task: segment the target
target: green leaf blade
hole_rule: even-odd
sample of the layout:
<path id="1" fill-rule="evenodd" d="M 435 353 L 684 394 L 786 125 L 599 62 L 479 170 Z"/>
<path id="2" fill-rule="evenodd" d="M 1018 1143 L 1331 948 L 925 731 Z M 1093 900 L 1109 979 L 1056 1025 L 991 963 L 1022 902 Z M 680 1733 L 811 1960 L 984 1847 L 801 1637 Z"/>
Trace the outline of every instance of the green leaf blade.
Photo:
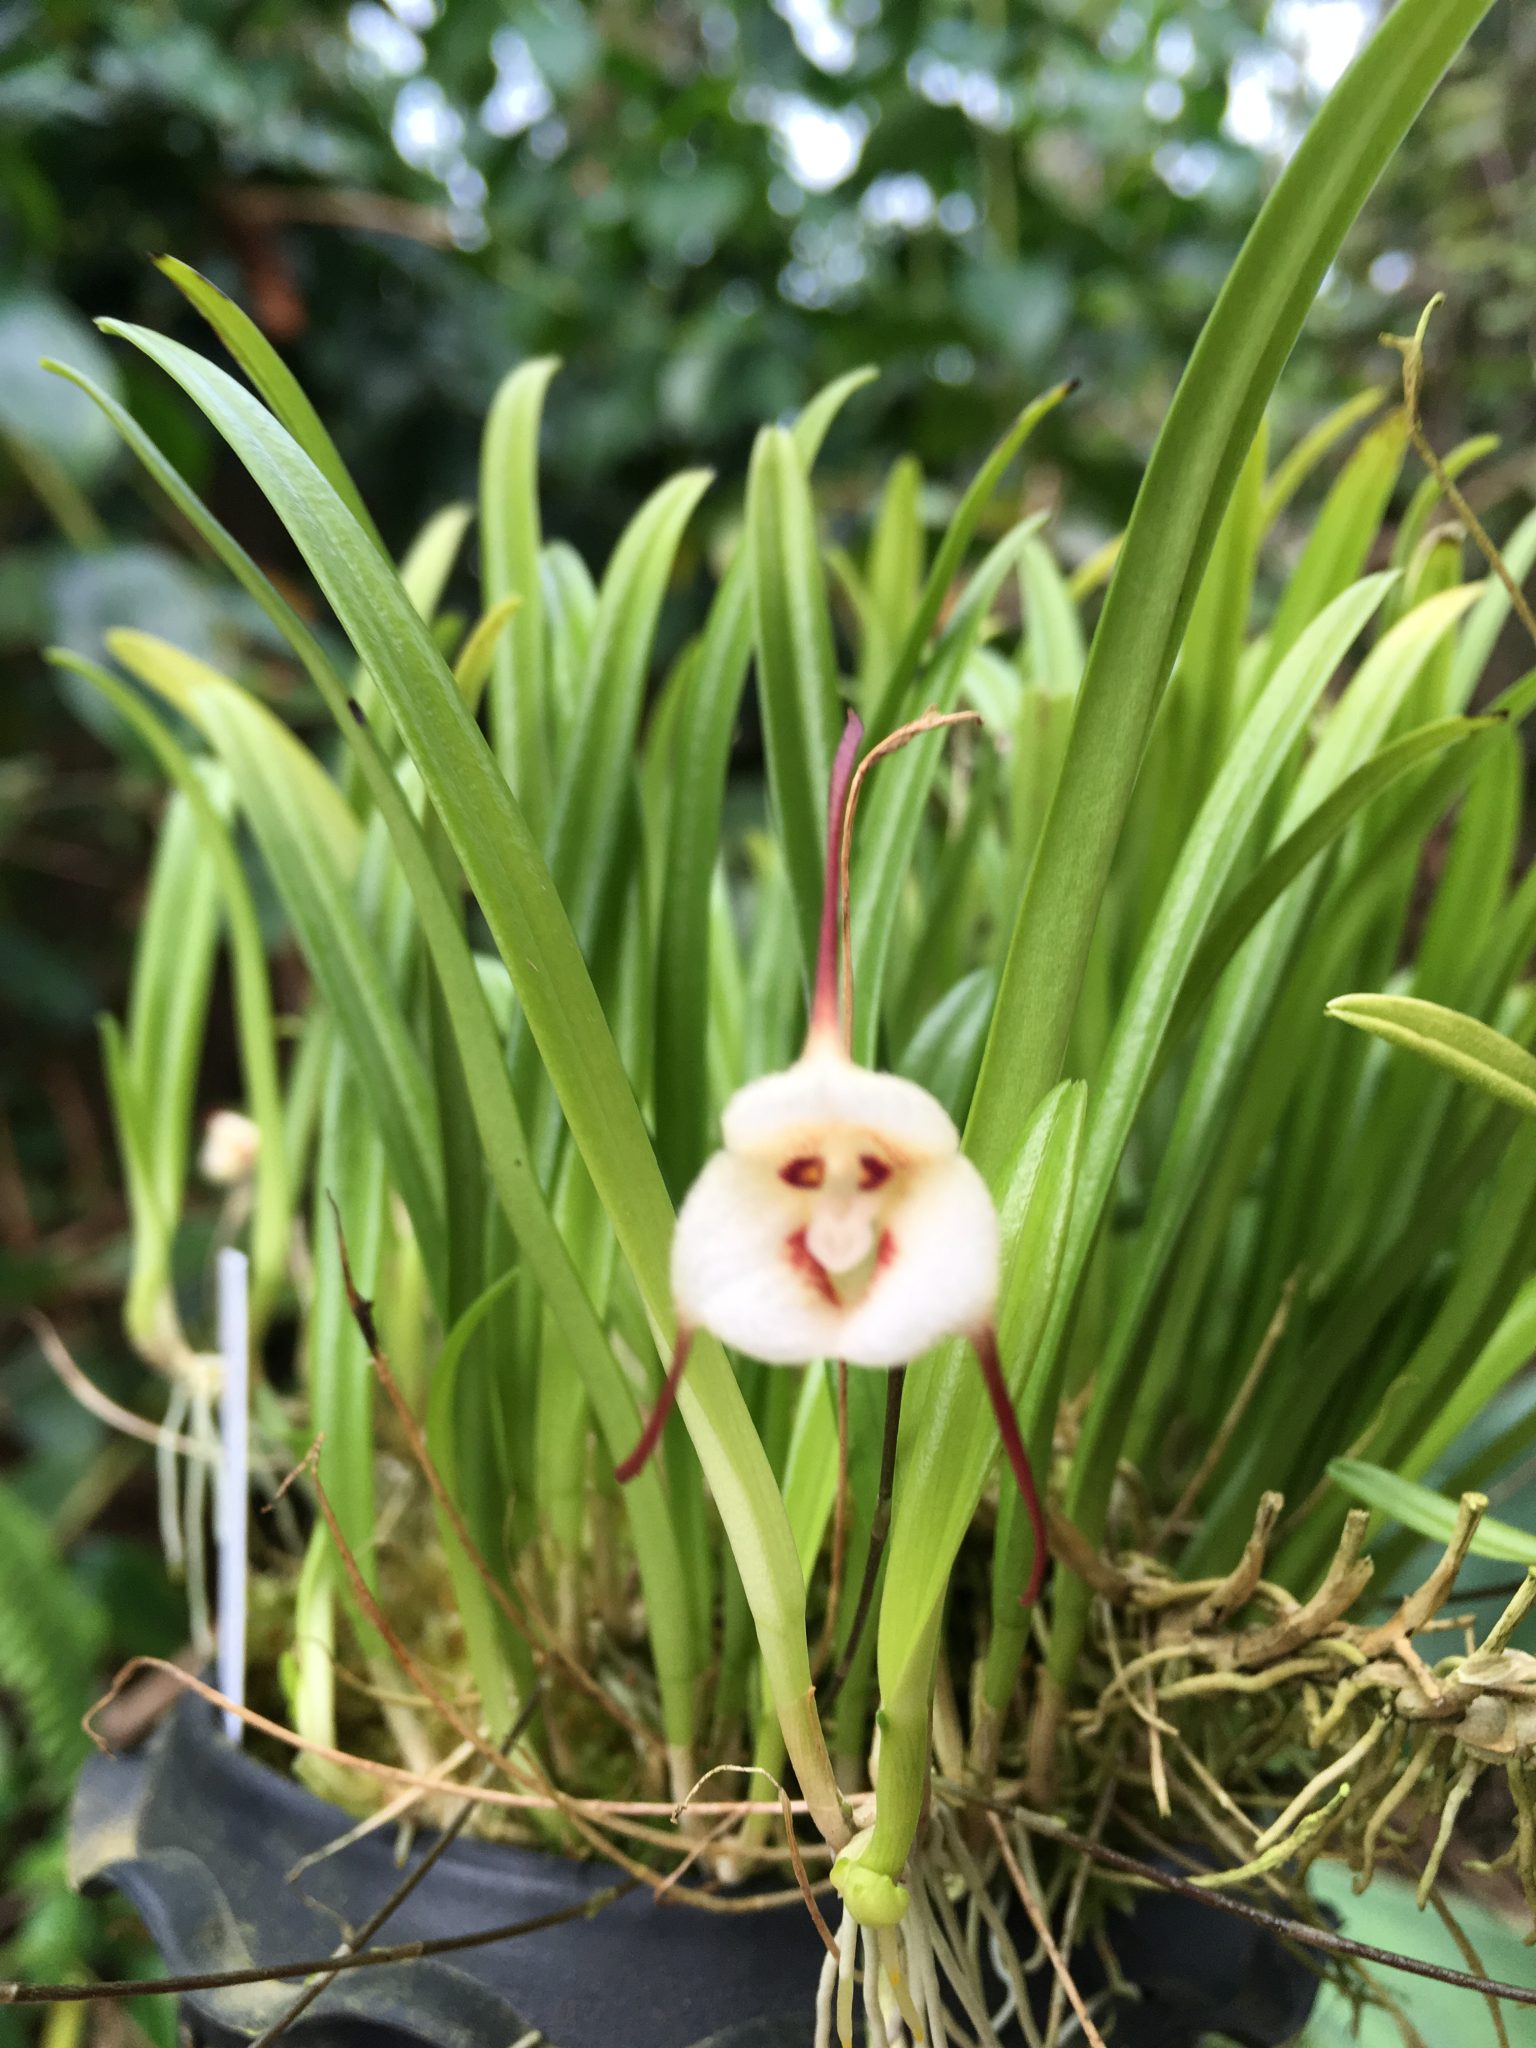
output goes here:
<path id="1" fill-rule="evenodd" d="M 1536 1058 L 1508 1037 L 1475 1018 L 1421 998 L 1389 995 L 1356 994 L 1337 997 L 1327 1005 L 1327 1015 L 1410 1051 L 1529 1116 L 1536 1116 Z"/>

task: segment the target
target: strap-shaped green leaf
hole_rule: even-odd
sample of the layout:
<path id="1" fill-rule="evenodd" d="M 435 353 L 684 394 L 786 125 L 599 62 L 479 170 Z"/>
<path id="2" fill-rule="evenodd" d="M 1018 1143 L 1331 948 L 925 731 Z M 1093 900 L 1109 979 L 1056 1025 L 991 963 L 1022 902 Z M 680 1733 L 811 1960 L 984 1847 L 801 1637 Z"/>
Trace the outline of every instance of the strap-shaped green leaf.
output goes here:
<path id="1" fill-rule="evenodd" d="M 105 1012 L 98 1020 L 104 1073 L 127 1191 L 132 1230 L 131 1264 L 123 1311 L 124 1328 L 132 1345 L 146 1358 L 164 1358 L 167 1338 L 174 1334 L 174 1302 L 169 1290 L 173 1223 L 163 1210 L 157 1189 L 148 1111 L 139 1090 L 119 1023 Z"/>
<path id="2" fill-rule="evenodd" d="M 1383 387 L 1366 388 L 1346 399 L 1303 434 L 1271 471 L 1263 489 L 1260 517 L 1261 528 L 1267 531 L 1287 508 L 1297 492 L 1337 443 L 1347 438 L 1354 428 L 1380 409 L 1387 395 Z"/>
<path id="3" fill-rule="evenodd" d="M 663 1343 L 672 1335 L 668 1259 L 673 1214 L 638 1109 L 570 925 L 527 825 L 436 648 L 389 566 L 358 528 L 323 475 L 273 419 L 231 379 L 192 352 L 147 330 L 113 326 L 178 380 L 214 422 L 279 512 L 384 697 L 452 843 L 509 972 L 568 1122 Z M 742 1571 L 773 1693 L 806 1794 L 838 1833 L 831 1775 L 809 1697 L 803 1578 L 776 1484 L 724 1355 L 710 1339 L 697 1341 L 679 1401 Z"/>
<path id="4" fill-rule="evenodd" d="M 900 455 L 892 465 L 876 512 L 862 575 L 845 557 L 835 567 L 858 614 L 861 627 L 858 702 L 867 722 L 873 718 L 878 698 L 896 658 L 899 639 L 916 613 L 921 594 L 925 546 L 920 507 L 924 479 L 921 464 L 914 455 Z"/>
<path id="5" fill-rule="evenodd" d="M 620 843 L 660 604 L 685 527 L 711 479 L 707 471 L 684 471 L 659 487 L 635 515 L 620 539 L 600 587 L 575 735 L 562 765 L 559 798 L 549 844 L 549 872 L 580 942 L 590 946 L 599 902 L 611 878 Z"/>
<path id="6" fill-rule="evenodd" d="M 445 1245 L 439 1136 L 427 1073 L 383 966 L 379 948 L 365 929 L 353 899 L 351 880 L 335 859 L 324 806 L 294 801 L 296 758 L 308 763 L 296 786 L 306 794 L 327 779 L 307 751 L 257 702 L 205 664 L 147 634 L 113 633 L 109 643 L 132 672 L 185 709 L 223 759 L 307 959 L 356 1061 L 438 1300 L 445 1283 Z"/>
<path id="7" fill-rule="evenodd" d="M 541 530 L 537 475 L 539 431 L 547 388 L 559 365 L 555 358 L 542 358 L 518 366 L 501 383 L 488 414 L 481 446 L 480 491 L 482 588 L 487 605 L 514 595 L 521 601 L 515 625 L 496 650 L 489 694 L 490 731 L 497 758 L 536 835 L 543 838 L 551 799 L 550 723 L 544 663 L 544 609 L 540 570 Z"/>
<path id="8" fill-rule="evenodd" d="M 1536 1116 L 1536 1057 L 1494 1028 L 1464 1013 L 1415 997 L 1356 993 L 1336 998 L 1327 1005 L 1328 1015 L 1412 1052 L 1529 1115 Z"/>
<path id="9" fill-rule="evenodd" d="M 746 542 L 751 563 L 758 689 L 772 804 L 796 906 L 802 957 L 807 979 L 813 967 L 821 905 L 825 826 L 823 813 L 839 719 L 838 681 L 828 603 L 805 464 L 788 429 L 773 427 L 760 432 L 749 469 Z"/>
<path id="10" fill-rule="evenodd" d="M 704 1065 L 710 947 L 708 914 L 711 882 L 717 858 L 730 747 L 753 641 L 752 564 L 747 548 L 740 547 L 715 595 L 678 714 L 672 769 L 670 819 L 656 952 L 655 1113 L 658 1155 L 674 1198 L 679 1198 L 702 1163 L 706 1150 L 707 1094 L 698 1084 Z M 874 373 L 860 370 L 841 378 L 814 397 L 790 432 L 807 472 L 813 466 L 825 435 L 841 407 Z"/>
<path id="11" fill-rule="evenodd" d="M 1032 531 L 1024 546 L 1020 564 L 1020 587 L 1025 619 L 1029 681 L 1054 693 L 1075 694 L 1080 683 L 1086 655 L 1082 621 L 1067 581 L 1050 550 Z"/>
<path id="12" fill-rule="evenodd" d="M 1139 1239 L 1133 1271 L 1125 1278 L 1112 1348 L 1115 1360 L 1128 1347 L 1224 1126 L 1223 1119 L 1256 1035 L 1275 998 L 1281 972 L 1303 924 L 1317 878 L 1293 887 L 1272 909 L 1219 986 Z M 1317 744 L 1290 792 L 1276 836 L 1287 838 L 1377 745 L 1426 661 L 1478 594 L 1475 585 L 1432 598 L 1407 616 L 1374 648 L 1332 709 Z M 1338 599 L 1294 649 L 1293 658 L 1341 607 L 1347 610 L 1359 591 Z M 1394 576 L 1366 579 L 1378 603 Z M 1129 1047 L 1136 1044 L 1122 1014 L 1120 1029 Z M 1204 918 L 1190 936 L 1198 938 Z"/>
<path id="13" fill-rule="evenodd" d="M 1395 412 L 1367 432 L 1331 488 L 1309 532 L 1302 556 L 1288 577 L 1267 638 L 1265 668 L 1273 668 L 1295 642 L 1304 626 L 1356 580 L 1364 569 L 1403 464 L 1407 441 L 1406 422 Z"/>
<path id="14" fill-rule="evenodd" d="M 1367 579 L 1336 599 L 1304 632 L 1272 677 L 1248 715 L 1185 842 L 1124 997 L 1094 1093 L 1068 1264 L 1069 1284 L 1074 1286 L 1099 1223 L 1125 1143 L 1155 1067 L 1157 1054 L 1183 980 L 1210 915 L 1272 788 L 1339 664 L 1384 599 L 1394 579 L 1390 574 Z"/>
<path id="15" fill-rule="evenodd" d="M 464 1629 L 466 1652 L 493 1738 L 503 1739 L 513 1718 L 511 1679 L 517 1664 L 517 1647 L 475 1565 L 459 1539 L 449 1516 L 434 1502 L 434 1514 L 454 1590 L 455 1605 Z M 506 1297 L 519 1276 L 515 1268 L 493 1281 L 461 1314 L 448 1332 L 433 1367 L 426 1422 L 427 1443 L 434 1465 L 448 1493 L 462 1513 L 465 1494 L 463 1469 L 478 1447 L 465 1441 L 461 1404 L 465 1365 L 472 1341 L 492 1309 Z"/>
<path id="16" fill-rule="evenodd" d="M 1217 990 L 1117 1295 L 1116 1311 L 1100 1361 L 1097 1397 L 1087 1414 L 1072 1470 L 1066 1510 L 1095 1543 L 1103 1533 L 1109 1485 L 1139 1391 L 1133 1370 L 1139 1337 L 1176 1245 L 1216 1159 L 1243 1114 L 1274 1115 L 1256 1087 L 1234 1108 L 1250 1080 L 1253 1054 L 1267 1020 L 1285 996 L 1285 970 L 1301 935 L 1320 877 L 1294 886 L 1270 911 Z M 1376 746 L 1426 661 L 1477 594 L 1470 588 L 1438 595 L 1417 608 L 1374 648 L 1332 710 L 1317 744 L 1293 785 L 1278 829 L 1285 836 Z M 1080 1215 L 1074 1218 L 1075 1269 L 1080 1272 L 1135 1107 L 1157 1052 L 1137 1031 L 1138 997 L 1121 1007 L 1088 1138 Z M 1354 607 L 1357 632 L 1396 578 L 1390 571 L 1346 593 L 1307 629 L 1259 701 L 1261 708 L 1292 662 Z M 1080 1579 L 1061 1575 L 1050 1656 L 1058 1680 L 1070 1669 L 1087 1617 L 1087 1591 Z M 1160 932 L 1154 927 L 1137 974 L 1150 974 L 1145 994 L 1158 990 L 1159 1039 L 1177 992 L 1178 977 L 1167 977 Z M 1187 964 L 1209 913 L 1187 903 L 1179 922 L 1181 967 Z M 1193 837 L 1164 905 L 1177 901 L 1197 862 L 1210 859 Z M 1139 1077 L 1133 1099 L 1126 1096 L 1120 1072 Z M 1233 750 L 1239 756 L 1248 741 L 1256 708 Z M 1240 841 L 1242 813 L 1231 817 L 1226 831 Z M 1230 872 L 1230 858 L 1217 854 L 1217 873 Z"/>
<path id="17" fill-rule="evenodd" d="M 261 729 L 262 744 L 272 755 L 279 773 L 289 784 L 291 801 L 305 813 L 308 828 L 323 845 L 337 872 L 349 882 L 355 878 L 363 851 L 364 834 L 358 820 L 327 770 L 285 724 L 254 697 L 249 697 L 252 719 Z M 201 660 L 157 636 L 135 628 L 111 628 L 105 638 L 109 650 L 123 667 L 194 724 L 200 724 L 199 694 L 211 684 L 245 695 L 238 686 Z"/>
<path id="18" fill-rule="evenodd" d="M 1359 766 L 1301 821 L 1266 857 L 1230 899 L 1208 929 L 1186 974 L 1165 1038 L 1164 1053 L 1176 1045 L 1202 1010 L 1229 962 L 1250 933 L 1286 888 L 1338 839 L 1355 816 L 1411 770 L 1448 749 L 1457 748 L 1478 735 L 1499 729 L 1498 719 L 1473 717 L 1438 720 L 1387 744 Z"/>
<path id="19" fill-rule="evenodd" d="M 1036 427 L 1075 387 L 1069 383 L 1055 386 L 1025 406 L 983 464 L 963 496 L 944 533 L 923 588 L 923 592 L 896 659 L 871 708 L 869 727 L 871 739 L 882 739 L 901 717 L 909 688 L 917 674 L 930 635 L 943 610 L 980 521 L 1006 471 Z"/>
<path id="20" fill-rule="evenodd" d="M 969 1126 L 978 1162 L 996 1172 L 1011 1133 L 1058 1077 L 1111 861 L 1152 722 L 1230 494 L 1282 366 L 1346 230 L 1436 82 L 1492 0 L 1401 0 L 1330 94 L 1255 221 L 1198 341 L 1148 465 L 1091 650 L 1061 779 L 1009 945 L 998 1005 Z"/>
<path id="21" fill-rule="evenodd" d="M 375 1382 L 371 1356 L 353 1313 L 342 1264 L 338 1218 L 356 1286 L 367 1300 L 375 1296 L 385 1249 L 391 1171 L 363 1066 L 355 1060 L 344 1031 L 333 1040 L 323 1088 L 311 1208 L 314 1273 L 304 1330 L 310 1428 L 325 1439 L 320 1454 L 320 1475 L 343 1536 L 369 1589 L 377 1589 L 378 1575 L 374 1442 Z M 377 1655 L 386 1647 L 354 1599 L 343 1573 L 335 1581 L 365 1644 Z"/>
<path id="22" fill-rule="evenodd" d="M 875 766 L 859 809 L 851 882 L 851 929 L 856 995 L 852 1025 L 854 1057 L 868 1064 L 876 1059 L 885 975 L 899 897 L 920 831 L 928 795 L 944 754 L 945 733 L 922 736 Z M 967 667 L 999 590 L 1043 520 L 1038 514 L 1022 522 L 994 546 L 971 579 L 935 653 L 924 691 L 931 707 L 948 713 L 957 701 Z"/>
<path id="23" fill-rule="evenodd" d="M 897 1690 L 943 1596 L 949 1573 L 999 1446 L 996 1425 L 968 1344 L 958 1339 L 912 1370 L 904 1392 L 886 1582 L 880 1615 L 878 1661 L 883 1696 Z M 1023 1137 L 1001 1206 L 1004 1275 L 998 1314 L 998 1351 L 1015 1404 L 1030 1380 L 1051 1316 L 1077 1177 L 1086 1101 L 1083 1083 L 1064 1083 L 1050 1094 Z"/>
<path id="24" fill-rule="evenodd" d="M 138 1096 L 145 1108 L 157 1202 L 161 1212 L 173 1224 L 181 1213 L 188 1162 L 188 1147 L 218 936 L 220 887 L 205 848 L 198 809 L 190 792 L 177 791 L 164 812 L 136 947 L 125 1029 L 126 1048 Z M 214 808 L 210 794 L 199 788 L 204 811 Z"/>
<path id="25" fill-rule="evenodd" d="M 385 551 L 381 539 L 332 438 L 291 371 L 243 309 L 196 270 L 173 256 L 156 257 L 157 266 L 213 329 L 274 414 L 324 474 L 382 555 Z"/>
<path id="26" fill-rule="evenodd" d="M 259 1323 L 281 1283 L 287 1262 L 294 1196 L 277 1059 L 271 989 L 258 913 L 228 828 L 211 799 L 194 762 L 140 696 L 107 670 L 60 650 L 49 658 L 75 671 L 100 690 L 143 739 L 190 808 L 198 828 L 201 851 L 216 879 L 229 938 L 238 1036 L 249 1110 L 260 1135 L 251 1241 L 253 1320 Z"/>
<path id="27" fill-rule="evenodd" d="M 1499 576 L 1488 575 L 1481 600 L 1474 611 L 1461 638 L 1448 683 L 1445 709 L 1466 712 L 1485 671 L 1496 643 L 1511 613 L 1508 591 Z M 1523 584 L 1536 560 L 1536 510 L 1528 512 L 1500 551 L 1506 566 L 1517 585 Z M 1505 693 L 1495 703 L 1505 705 L 1511 693 Z M 1522 715 L 1511 708 L 1511 716 Z"/>
<path id="28" fill-rule="evenodd" d="M 1340 1458 L 1330 1461 L 1328 1475 L 1354 1499 L 1427 1538 L 1448 1543 L 1454 1535 L 1458 1520 L 1458 1505 L 1425 1486 L 1362 1460 Z M 1479 1522 L 1469 1547 L 1471 1555 L 1536 1569 L 1536 1535 L 1485 1515 Z"/>
<path id="29" fill-rule="evenodd" d="M 1433 1467 L 1479 1417 L 1488 1412 L 1510 1382 L 1523 1372 L 1536 1352 L 1536 1275 L 1532 1275 L 1521 1287 L 1468 1369 L 1458 1374 L 1447 1396 L 1436 1400 L 1434 1410 L 1424 1426 L 1414 1429 L 1412 1440 L 1403 1444 L 1401 1457 L 1394 1460 L 1407 1478 L 1418 1478 Z"/>

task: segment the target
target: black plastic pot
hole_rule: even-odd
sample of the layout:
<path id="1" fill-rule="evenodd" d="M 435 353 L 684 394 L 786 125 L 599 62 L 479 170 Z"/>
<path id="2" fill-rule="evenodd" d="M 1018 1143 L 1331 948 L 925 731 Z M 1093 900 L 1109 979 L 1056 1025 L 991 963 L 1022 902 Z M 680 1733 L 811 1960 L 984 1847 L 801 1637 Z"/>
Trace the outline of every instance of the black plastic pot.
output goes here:
<path id="1" fill-rule="evenodd" d="M 537 2030 L 555 2048 L 803 2048 L 823 1950 L 802 1906 L 730 1917 L 662 1905 L 639 1891 L 593 1916 L 488 1948 L 342 1975 L 283 2037 L 307 2048 L 502 2048 Z M 294 1864 L 348 1830 L 352 1818 L 227 1743 L 210 1711 L 189 1696 L 136 1755 L 92 1758 L 81 1775 L 72 1821 L 70 1874 L 78 1885 L 116 1889 L 132 1900 L 173 1975 L 205 1973 L 327 1953 L 390 1894 L 404 1873 L 393 1861 L 391 1830 L 379 1830 L 287 1880 Z M 610 1869 L 505 1845 L 457 1840 L 376 1938 L 386 1944 L 464 1933 L 573 1906 L 613 1881 Z M 217 2048 L 248 2042 L 289 2007 L 299 1987 L 290 1982 L 186 1994 L 182 2011 L 197 2040 Z"/>
<path id="2" fill-rule="evenodd" d="M 635 1892 L 593 1916 L 490 1947 L 342 1975 L 288 2031 L 295 2048 L 506 2048 L 535 2032 L 552 2048 L 806 2048 L 822 1948 L 801 1906 L 720 1917 Z M 77 1885 L 121 1890 L 139 1911 L 172 1974 L 199 1974 L 330 1953 L 346 1929 L 360 1925 L 401 1880 L 387 1829 L 365 1837 L 288 1880 L 295 1863 L 346 1833 L 351 1818 L 224 1741 L 214 1714 L 189 1695 L 138 1754 L 91 1759 L 76 1790 L 70 1868 Z M 1259 1929 L 1182 1898 L 1157 1895 L 1109 1921 L 1119 1966 L 1142 1995 L 1116 2012 L 1117 2048 L 1189 2048 L 1214 2031 L 1248 2048 L 1283 2048 L 1304 2026 L 1319 1983 L 1315 1971 Z M 612 1881 L 602 1866 L 464 1838 L 455 1842 L 376 1939 L 391 1944 L 473 1931 L 574 1906 Z M 298 1986 L 288 1982 L 185 1994 L 182 2013 L 196 2041 L 212 2048 L 248 2043 L 291 2005 Z M 1091 1947 L 1074 1960 L 1080 1986 L 1091 1997 L 1103 1976 Z M 1033 1937 L 1023 1924 L 1015 1934 L 1026 1951 Z"/>

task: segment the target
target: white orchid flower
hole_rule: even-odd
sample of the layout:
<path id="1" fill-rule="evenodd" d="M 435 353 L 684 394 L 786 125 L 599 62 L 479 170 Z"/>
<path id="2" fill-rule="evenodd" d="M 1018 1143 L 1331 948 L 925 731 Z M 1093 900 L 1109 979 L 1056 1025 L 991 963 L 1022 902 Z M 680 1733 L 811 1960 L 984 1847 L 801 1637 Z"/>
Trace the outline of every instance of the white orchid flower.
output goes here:
<path id="1" fill-rule="evenodd" d="M 741 1087 L 722 1111 L 722 1148 L 706 1162 L 680 1208 L 671 1256 L 671 1280 L 679 1333 L 666 1385 L 635 1449 L 617 1470 L 621 1481 L 635 1477 L 652 1453 L 672 1405 L 695 1330 L 703 1330 L 766 1364 L 803 1364 L 826 1358 L 873 1369 L 902 1366 L 948 1336 L 968 1336 L 976 1350 L 1010 1462 L 1035 1524 L 1037 1580 L 1047 1555 L 1038 1501 L 997 1354 L 994 1332 L 1001 1244 L 995 1205 L 981 1174 L 963 1154 L 954 1122 L 934 1096 L 910 1080 L 860 1067 L 849 1057 L 846 1027 L 851 1006 L 846 897 L 850 787 L 863 727 L 851 713 L 831 776 L 826 882 L 808 1041 L 798 1062 Z M 842 897 L 845 999 L 840 1023 L 837 987 L 838 907 Z M 862 767 L 891 746 L 945 721 L 932 716 L 875 748 Z"/>

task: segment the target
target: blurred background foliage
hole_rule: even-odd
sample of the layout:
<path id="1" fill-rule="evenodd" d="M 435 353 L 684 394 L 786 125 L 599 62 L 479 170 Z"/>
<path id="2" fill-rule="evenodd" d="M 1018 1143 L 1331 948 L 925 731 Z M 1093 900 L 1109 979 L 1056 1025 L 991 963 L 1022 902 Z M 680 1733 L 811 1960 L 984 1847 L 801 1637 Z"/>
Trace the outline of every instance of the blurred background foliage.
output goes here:
<path id="1" fill-rule="evenodd" d="M 265 567 L 296 579 L 286 540 L 208 432 L 129 351 L 108 356 L 87 321 L 108 312 L 197 340 L 188 308 L 148 259 L 173 251 L 241 300 L 293 362 L 396 549 L 433 508 L 472 489 L 478 423 L 502 372 L 521 356 L 559 354 L 542 466 L 547 529 L 600 556 L 646 491 L 683 461 L 708 461 L 728 479 L 714 520 L 731 517 L 753 432 L 848 367 L 871 361 L 883 374 L 840 423 L 827 470 L 850 521 L 869 505 L 895 450 L 912 450 L 941 496 L 1034 389 L 1069 374 L 1084 387 L 1041 436 L 1029 488 L 1061 509 L 1057 540 L 1070 559 L 1117 528 L 1189 346 L 1275 169 L 1378 12 L 1376 0 L 907 0 L 453 1 L 12 0 L 0 8 L 0 938 L 0 1308 L 41 1303 L 102 1387 L 132 1403 L 137 1377 L 118 1336 L 122 1218 L 98 1075 L 94 1017 L 120 1000 L 159 787 L 122 733 L 45 677 L 35 650 L 54 639 L 95 654 L 105 624 L 153 624 L 210 658 L 262 644 L 243 606 L 164 517 L 88 401 L 36 368 L 39 355 L 64 356 L 116 391 Z M 74 1405 L 21 1323 L 6 1321 L 0 1385 L 1 1549 L 29 1593 L 0 1616 L 0 1833 L 19 1847 L 0 1877 L 0 1974 L 130 1967 L 111 1923 L 64 1891 L 51 1811 L 78 1755 L 77 1715 L 113 1658 L 179 1643 L 182 1605 L 158 1567 L 147 1460 Z M 1531 444 L 1536 297 L 1536 10 L 1498 9 L 1422 122 L 1331 277 L 1284 387 L 1283 438 L 1363 383 L 1391 377 L 1375 338 L 1445 288 L 1428 418 L 1439 442 L 1487 429 L 1503 439 L 1480 488 L 1518 503 Z M 46 1615 L 70 1654 L 43 1660 L 13 1620 L 24 1605 Z M 233 1091 L 232 1053 L 214 1042 L 203 1081 L 210 1103 Z"/>

